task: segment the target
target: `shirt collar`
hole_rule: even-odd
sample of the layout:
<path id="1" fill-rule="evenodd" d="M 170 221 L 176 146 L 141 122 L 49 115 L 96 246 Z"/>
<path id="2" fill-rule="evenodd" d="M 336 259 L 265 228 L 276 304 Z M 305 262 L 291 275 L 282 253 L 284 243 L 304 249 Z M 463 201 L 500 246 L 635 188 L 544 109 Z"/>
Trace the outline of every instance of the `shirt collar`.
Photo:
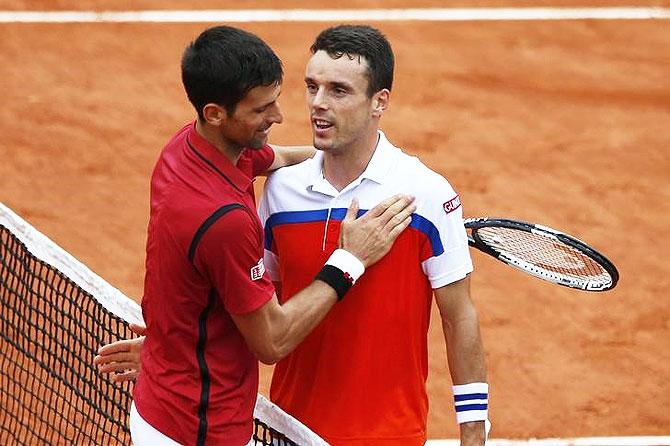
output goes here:
<path id="1" fill-rule="evenodd" d="M 394 156 L 398 149 L 393 146 L 388 140 L 385 135 L 381 130 L 378 130 L 379 139 L 374 153 L 364 172 L 362 173 L 361 178 L 367 178 L 379 184 L 383 184 L 388 178 L 388 173 L 393 163 L 395 157 Z"/>
<path id="2" fill-rule="evenodd" d="M 388 140 L 382 131 L 378 129 L 378 141 L 374 152 L 365 170 L 353 183 L 359 183 L 366 179 L 382 184 L 388 180 L 388 173 L 394 161 L 394 156 L 398 150 Z M 337 192 L 323 176 L 323 152 L 319 150 L 312 159 L 312 165 L 311 180 L 309 185 L 314 191 L 326 192 L 330 189 Z"/>
<path id="3" fill-rule="evenodd" d="M 218 149 L 199 134 L 196 130 L 195 120 L 190 126 L 187 137 L 187 141 L 190 148 L 196 152 L 196 155 L 230 182 L 233 186 L 241 191 L 246 191 L 252 182 L 252 179 L 236 166 L 222 153 Z"/>

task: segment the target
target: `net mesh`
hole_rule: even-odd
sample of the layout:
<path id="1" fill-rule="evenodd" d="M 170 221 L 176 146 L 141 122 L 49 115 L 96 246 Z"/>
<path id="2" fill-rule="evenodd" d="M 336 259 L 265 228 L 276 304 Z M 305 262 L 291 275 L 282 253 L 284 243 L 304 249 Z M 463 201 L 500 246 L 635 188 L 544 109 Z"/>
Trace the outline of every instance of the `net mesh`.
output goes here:
<path id="1" fill-rule="evenodd" d="M 596 283 L 610 283 L 612 279 L 608 272 L 596 261 L 579 250 L 554 239 L 543 235 L 505 227 L 483 227 L 476 230 L 477 236 L 488 245 L 499 252 L 509 254 L 542 270 L 548 274 L 560 275 L 573 280 L 586 280 Z"/>
<path id="2" fill-rule="evenodd" d="M 92 361 L 99 346 L 118 339 L 133 337 L 127 322 L 140 322 L 139 307 L 0 204 L 0 296 L 2 300 L 0 315 L 0 444 L 35 445 L 99 444 L 104 445 L 131 444 L 127 424 L 132 392 L 132 383 L 113 383 L 93 366 Z M 327 443 L 259 394 L 255 413 L 254 434 L 255 444 L 289 446 L 298 444 L 319 445 Z"/>

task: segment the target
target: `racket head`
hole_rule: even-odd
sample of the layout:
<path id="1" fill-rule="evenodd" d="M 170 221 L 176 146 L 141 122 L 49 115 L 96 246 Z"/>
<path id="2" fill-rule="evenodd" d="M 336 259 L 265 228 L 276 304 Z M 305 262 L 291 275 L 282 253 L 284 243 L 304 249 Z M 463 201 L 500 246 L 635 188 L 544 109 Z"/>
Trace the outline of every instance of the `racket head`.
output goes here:
<path id="1" fill-rule="evenodd" d="M 470 245 L 504 262 L 529 274 L 547 281 L 572 288 L 588 291 L 606 291 L 615 287 L 619 278 L 619 273 L 613 263 L 602 254 L 582 241 L 572 236 L 545 226 L 509 219 L 484 217 L 465 219 L 464 226 L 471 231 L 468 237 Z"/>

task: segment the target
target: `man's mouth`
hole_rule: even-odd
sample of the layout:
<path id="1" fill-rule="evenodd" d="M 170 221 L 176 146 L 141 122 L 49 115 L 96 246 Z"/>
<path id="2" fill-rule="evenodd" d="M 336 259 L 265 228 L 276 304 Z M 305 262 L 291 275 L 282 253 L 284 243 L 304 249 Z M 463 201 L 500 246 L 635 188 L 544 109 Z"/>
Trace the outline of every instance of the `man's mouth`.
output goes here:
<path id="1" fill-rule="evenodd" d="M 325 130 L 332 127 L 334 125 L 330 122 L 322 119 L 316 118 L 317 119 L 313 119 L 313 123 L 317 130 Z"/>

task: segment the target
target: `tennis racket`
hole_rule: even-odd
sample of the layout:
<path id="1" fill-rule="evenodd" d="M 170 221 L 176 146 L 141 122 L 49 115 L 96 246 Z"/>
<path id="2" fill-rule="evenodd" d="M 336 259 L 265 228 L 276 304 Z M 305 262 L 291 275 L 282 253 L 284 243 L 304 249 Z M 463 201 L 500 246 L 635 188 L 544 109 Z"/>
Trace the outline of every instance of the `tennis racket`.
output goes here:
<path id="1" fill-rule="evenodd" d="M 615 287 L 619 277 L 616 267 L 603 255 L 585 243 L 571 236 L 547 227 L 510 219 L 488 218 L 464 218 L 464 226 L 469 230 L 468 239 L 471 246 L 509 265 L 541 279 L 557 284 L 587 291 L 605 291 Z"/>

